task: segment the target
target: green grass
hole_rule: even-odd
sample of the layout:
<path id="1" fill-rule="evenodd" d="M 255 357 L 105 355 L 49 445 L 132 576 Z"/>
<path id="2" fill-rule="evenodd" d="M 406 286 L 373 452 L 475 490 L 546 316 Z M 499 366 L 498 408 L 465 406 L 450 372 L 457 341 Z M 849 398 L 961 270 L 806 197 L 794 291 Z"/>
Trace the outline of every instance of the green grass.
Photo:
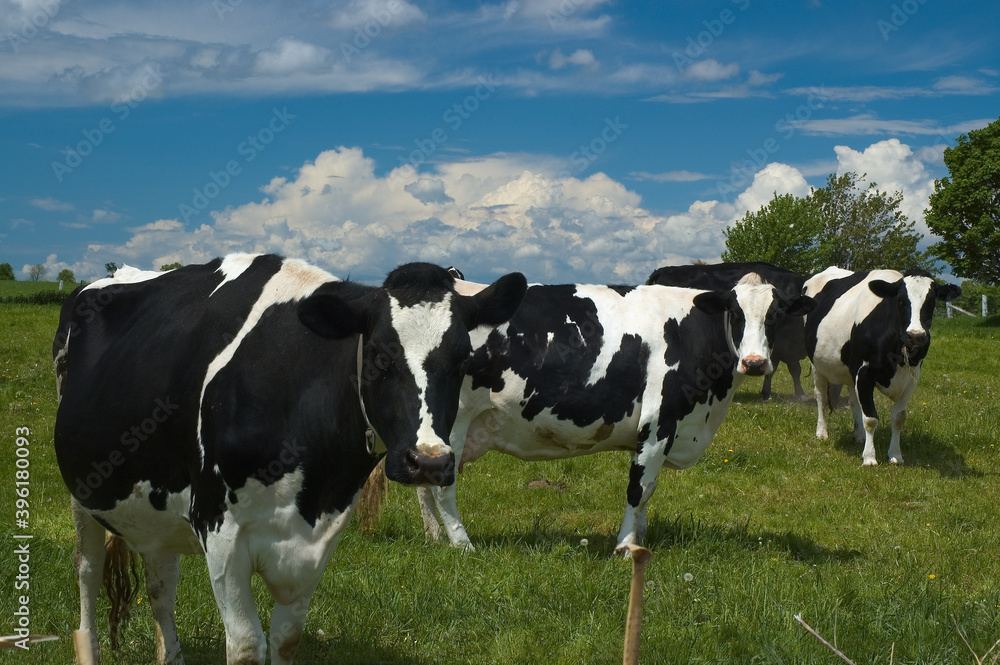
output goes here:
<path id="1" fill-rule="evenodd" d="M 830 663 L 841 662 L 794 620 L 797 613 L 856 663 L 975 663 L 955 628 L 957 623 L 980 655 L 1000 637 L 1000 536 L 996 481 L 1000 468 L 1000 396 L 999 319 L 936 320 L 932 346 L 903 434 L 904 467 L 861 468 L 860 447 L 852 443 L 850 411 L 841 408 L 830 418 L 830 441 L 815 440 L 815 405 L 791 401 L 788 375 L 782 367 L 775 379 L 776 397 L 767 406 L 758 402 L 759 380 L 746 382 L 713 444 L 698 465 L 682 472 L 663 471 L 649 509 L 649 545 L 655 555 L 647 568 L 642 653 L 644 663 Z M 352 526 L 344 534 L 312 604 L 297 663 L 619 663 L 631 564 L 611 554 L 624 503 L 629 456 L 616 454 L 529 464 L 495 453 L 466 468 L 459 481 L 459 507 L 477 551 L 469 555 L 441 545 L 425 545 L 414 491 L 393 485 L 377 532 L 365 535 Z M 71 633 L 78 623 L 78 600 L 72 565 L 73 535 L 67 492 L 60 479 L 51 446 L 55 399 L 49 347 L 58 316 L 58 307 L 0 304 L 0 577 L 0 633 L 10 633 L 14 576 L 13 473 L 15 427 L 31 428 L 32 554 L 32 631 L 64 636 L 9 660 L 27 663 L 72 663 Z M 184 557 L 177 612 L 187 663 L 223 663 L 224 635 L 202 558 Z M 153 655 L 152 622 L 143 593 L 119 653 L 104 652 L 108 663 L 148 663 Z M 260 584 L 257 588 L 265 629 L 271 601 Z M 880 459 L 888 448 L 888 423 L 876 433 Z M 550 480 L 545 489 L 526 489 L 530 480 Z M 881 413 L 888 414 L 888 400 L 878 400 Z"/>

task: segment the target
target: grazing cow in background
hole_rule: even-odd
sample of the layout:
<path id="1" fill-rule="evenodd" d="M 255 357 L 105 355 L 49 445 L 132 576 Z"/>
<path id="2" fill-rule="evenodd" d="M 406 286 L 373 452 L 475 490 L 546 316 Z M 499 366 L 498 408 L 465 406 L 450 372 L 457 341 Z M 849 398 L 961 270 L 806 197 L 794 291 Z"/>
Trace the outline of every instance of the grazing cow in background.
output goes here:
<path id="1" fill-rule="evenodd" d="M 764 323 L 806 314 L 814 303 L 807 297 L 782 298 L 756 275 L 748 275 L 734 289 L 718 292 L 657 286 L 531 285 L 519 309 L 505 326 L 472 332 L 473 351 L 450 444 L 463 465 L 495 449 L 528 460 L 556 459 L 611 450 L 631 451 L 633 456 L 626 496 L 625 515 L 618 538 L 619 544 L 642 541 L 646 527 L 645 507 L 656 486 L 661 465 L 683 470 L 697 462 L 721 423 L 736 390 L 746 375 L 762 375 L 771 371 L 770 352 L 774 327 Z M 418 490 L 427 534 L 434 539 L 440 537 L 439 513 L 452 545 L 472 547 L 458 514 L 454 484 L 431 491 Z M 472 292 L 483 287 L 467 282 L 456 283 L 459 292 Z"/>
<path id="2" fill-rule="evenodd" d="M 253 573 L 261 575 L 276 603 L 270 620 L 271 664 L 290 663 L 299 641 L 309 603 L 366 478 L 384 451 L 388 478 L 402 483 L 449 485 L 454 481 L 454 456 L 448 444 L 463 378 L 462 369 L 472 350 L 468 331 L 504 322 L 517 308 L 527 287 L 522 274 L 507 275 L 473 297 L 459 296 L 446 269 L 428 264 L 405 264 L 390 273 L 380 288 L 342 281 L 304 262 L 271 255 L 240 254 L 163 273 L 126 270 L 76 291 L 65 303 L 53 347 L 60 398 L 53 438 L 61 474 L 71 493 L 77 532 L 77 566 L 81 596 L 81 626 L 96 662 L 95 600 L 105 565 L 105 530 L 142 554 L 157 631 L 158 662 L 182 663 L 173 613 L 180 553 L 204 553 L 226 634 L 227 664 L 251 665 L 265 662 L 266 644 L 250 583 Z"/>
<path id="3" fill-rule="evenodd" d="M 847 385 L 855 422 L 854 434 L 856 442 L 864 444 L 863 466 L 877 465 L 874 443 L 874 432 L 878 419 L 874 401 L 874 391 L 876 387 L 893 401 L 891 416 L 892 433 L 887 459 L 894 464 L 904 463 L 900 448 L 900 432 L 906 418 L 907 403 L 918 382 L 922 363 L 929 349 L 931 321 L 937 300 L 948 302 L 961 295 L 960 287 L 935 282 L 928 272 L 915 270 L 902 273 L 890 270 L 857 272 L 831 267 L 806 281 L 804 293 L 816 299 L 817 307 L 806 319 L 806 344 L 813 365 L 818 414 L 816 436 L 825 440 L 828 436 L 825 413 L 829 406 L 830 385 Z"/>
<path id="4" fill-rule="evenodd" d="M 701 264 L 677 266 L 667 266 L 656 269 L 645 283 L 710 290 L 731 290 L 744 275 L 752 272 L 758 274 L 775 288 L 780 297 L 793 298 L 801 294 L 805 277 L 792 271 L 764 262 Z M 801 361 L 807 357 L 805 345 L 804 322 L 803 317 L 785 317 L 779 323 L 775 332 L 771 358 L 774 368 L 780 363 L 785 364 L 793 381 L 795 397 L 801 400 L 807 399 L 801 383 Z M 773 372 L 764 376 L 761 397 L 765 401 L 770 400 Z"/>

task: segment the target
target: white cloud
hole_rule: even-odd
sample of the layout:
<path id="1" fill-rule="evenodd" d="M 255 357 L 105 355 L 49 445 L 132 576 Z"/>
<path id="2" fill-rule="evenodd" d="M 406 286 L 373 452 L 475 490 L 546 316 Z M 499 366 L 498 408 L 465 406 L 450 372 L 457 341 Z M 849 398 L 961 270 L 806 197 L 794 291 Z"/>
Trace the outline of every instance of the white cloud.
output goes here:
<path id="1" fill-rule="evenodd" d="M 654 173 L 643 171 L 635 171 L 628 173 L 631 178 L 638 181 L 669 182 L 693 182 L 712 178 L 712 175 L 684 170 L 678 170 L 659 173 Z"/>
<path id="2" fill-rule="evenodd" d="M 72 204 L 56 200 L 56 199 L 49 197 L 50 198 L 38 199 L 33 199 L 29 201 L 31 206 L 47 211 L 70 211 L 75 208 Z"/>
<path id="3" fill-rule="evenodd" d="M 257 73 L 271 75 L 285 75 L 298 72 L 314 72 L 324 69 L 330 50 L 289 38 L 284 38 L 275 43 L 271 48 L 258 54 L 256 65 Z"/>
<path id="4" fill-rule="evenodd" d="M 577 50 L 568 56 L 565 56 L 559 48 L 555 48 L 549 56 L 549 67 L 556 70 L 564 68 L 568 65 L 574 65 L 589 69 L 597 69 L 599 65 L 591 50 L 581 49 Z"/>
<path id="5" fill-rule="evenodd" d="M 689 65 L 684 71 L 684 77 L 690 79 L 701 81 L 715 81 L 731 79 L 739 73 L 739 65 L 735 63 L 724 65 L 714 59 L 710 59 L 700 60 Z"/>
<path id="6" fill-rule="evenodd" d="M 332 8 L 328 24 L 332 27 L 340 29 L 366 31 L 377 34 L 384 29 L 398 28 L 416 22 L 426 22 L 427 16 L 420 8 L 405 0 L 352 0 L 344 6 L 336 6 Z"/>
<path id="7" fill-rule="evenodd" d="M 866 113 L 838 119 L 815 119 L 789 121 L 787 125 L 808 134 L 832 136 L 841 135 L 864 135 L 891 134 L 937 136 L 947 137 L 984 127 L 994 119 L 977 119 L 963 122 L 948 126 L 943 126 L 932 120 L 883 120 L 870 113 Z"/>
<path id="8" fill-rule="evenodd" d="M 899 209 L 912 221 L 916 222 L 917 229 L 925 235 L 929 233 L 924 220 L 923 212 L 933 191 L 934 178 L 923 159 L 908 146 L 897 139 L 891 139 L 873 144 L 860 152 L 845 146 L 835 146 L 838 162 L 837 173 L 855 172 L 859 176 L 866 175 L 865 183 L 875 183 L 879 189 L 890 194 L 900 191 L 904 195 Z M 932 158 L 931 154 L 924 152 L 924 158 Z"/>

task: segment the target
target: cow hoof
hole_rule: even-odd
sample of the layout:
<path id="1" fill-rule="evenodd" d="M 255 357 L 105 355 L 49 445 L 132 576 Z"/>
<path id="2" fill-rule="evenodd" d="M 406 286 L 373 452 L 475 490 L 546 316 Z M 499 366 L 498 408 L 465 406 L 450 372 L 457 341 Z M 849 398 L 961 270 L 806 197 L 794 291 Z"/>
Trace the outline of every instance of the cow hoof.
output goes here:
<path id="1" fill-rule="evenodd" d="M 816 434 L 816 438 L 822 440 L 827 440 L 828 436 L 827 432 L 823 432 L 817 431 Z"/>
<path id="2" fill-rule="evenodd" d="M 894 465 L 902 465 L 904 460 L 900 457 L 889 457 L 888 462 Z"/>
<path id="3" fill-rule="evenodd" d="M 867 467 L 870 466 L 877 466 L 878 464 L 877 460 L 875 459 L 864 459 L 863 462 L 863 466 Z"/>

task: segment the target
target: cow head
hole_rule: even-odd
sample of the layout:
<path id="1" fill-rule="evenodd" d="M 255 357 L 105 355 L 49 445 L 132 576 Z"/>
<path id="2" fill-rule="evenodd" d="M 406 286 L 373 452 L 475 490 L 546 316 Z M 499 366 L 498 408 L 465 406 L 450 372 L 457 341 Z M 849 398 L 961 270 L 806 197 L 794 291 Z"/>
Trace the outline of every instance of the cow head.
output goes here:
<path id="1" fill-rule="evenodd" d="M 474 296 L 461 296 L 454 291 L 454 278 L 442 268 L 430 264 L 416 263 L 401 266 L 389 274 L 381 288 L 352 301 L 332 293 L 317 293 L 301 301 L 298 315 L 305 325 L 325 338 L 338 339 L 360 335 L 359 372 L 351 382 L 373 429 L 386 446 L 386 476 L 404 484 L 433 484 L 447 486 L 454 482 L 455 459 L 447 440 L 456 417 L 465 364 L 472 352 L 469 331 L 481 325 L 494 326 L 503 323 L 516 311 L 528 287 L 521 273 L 508 274 Z"/>
<path id="2" fill-rule="evenodd" d="M 712 291 L 700 294 L 693 299 L 697 308 L 709 314 L 725 313 L 727 335 L 731 350 L 738 359 L 736 369 L 738 373 L 753 376 L 770 375 L 774 369 L 770 356 L 779 323 L 787 317 L 801 317 L 812 311 L 817 305 L 811 297 L 800 295 L 790 296 L 781 294 L 772 286 L 755 273 L 747 273 L 731 291 L 725 293 Z"/>
<path id="3" fill-rule="evenodd" d="M 961 295 L 961 288 L 952 284 L 941 284 L 935 281 L 926 270 L 910 270 L 903 273 L 903 280 L 892 282 L 874 280 L 869 283 L 869 289 L 876 295 L 890 302 L 896 316 L 896 328 L 899 332 L 905 355 L 900 364 L 916 365 L 926 357 L 930 343 L 930 329 L 937 300 L 949 302 Z"/>

